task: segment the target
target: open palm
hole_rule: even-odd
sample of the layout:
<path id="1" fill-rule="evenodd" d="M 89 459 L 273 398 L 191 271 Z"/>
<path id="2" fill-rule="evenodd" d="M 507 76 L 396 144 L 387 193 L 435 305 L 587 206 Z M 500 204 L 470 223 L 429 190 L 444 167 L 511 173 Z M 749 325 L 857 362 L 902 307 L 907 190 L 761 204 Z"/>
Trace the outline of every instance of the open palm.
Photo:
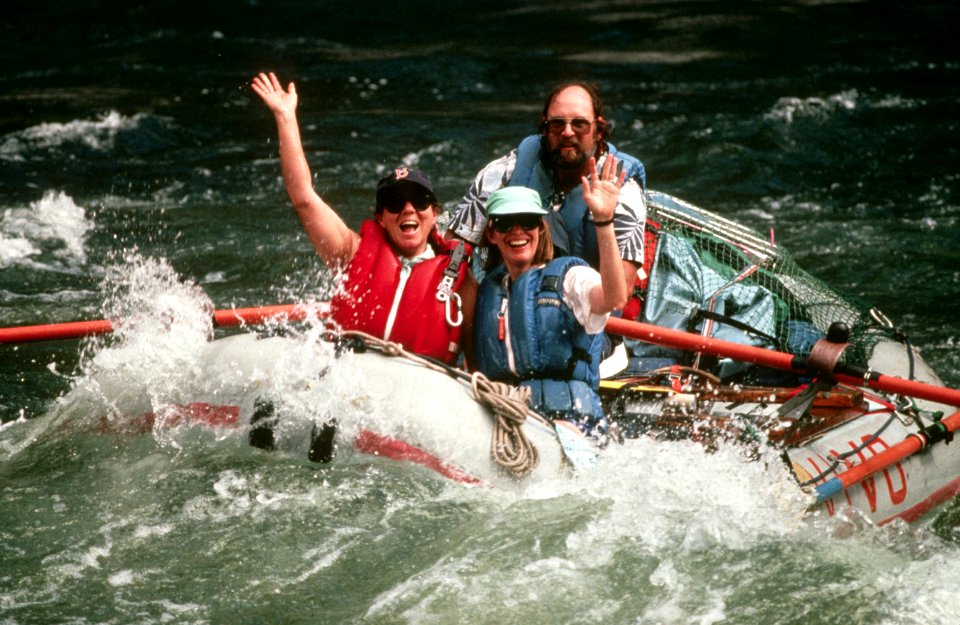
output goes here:
<path id="1" fill-rule="evenodd" d="M 612 218 L 618 202 L 620 189 L 625 179 L 625 172 L 617 173 L 617 159 L 610 154 L 605 161 L 600 175 L 594 175 L 582 179 L 584 200 L 594 220 L 599 222 L 606 221 Z M 591 171 L 596 171 L 596 160 L 591 157 L 589 164 Z"/>
<path id="2" fill-rule="evenodd" d="M 298 99 L 294 83 L 290 83 L 287 92 L 283 89 L 275 74 L 271 71 L 269 75 L 261 73 L 252 80 L 252 88 L 275 114 L 293 113 L 296 108 Z"/>

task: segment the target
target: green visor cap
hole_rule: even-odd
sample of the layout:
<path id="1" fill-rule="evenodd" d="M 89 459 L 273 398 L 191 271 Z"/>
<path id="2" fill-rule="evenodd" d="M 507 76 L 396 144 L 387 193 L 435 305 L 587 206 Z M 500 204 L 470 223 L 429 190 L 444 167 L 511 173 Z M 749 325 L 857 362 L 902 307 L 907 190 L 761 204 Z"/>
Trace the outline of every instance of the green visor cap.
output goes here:
<path id="1" fill-rule="evenodd" d="M 542 208 L 540 195 L 532 189 L 524 187 L 514 186 L 502 188 L 490 194 L 487 201 L 486 213 L 487 217 L 514 214 L 527 214 L 546 215 L 547 211 Z"/>

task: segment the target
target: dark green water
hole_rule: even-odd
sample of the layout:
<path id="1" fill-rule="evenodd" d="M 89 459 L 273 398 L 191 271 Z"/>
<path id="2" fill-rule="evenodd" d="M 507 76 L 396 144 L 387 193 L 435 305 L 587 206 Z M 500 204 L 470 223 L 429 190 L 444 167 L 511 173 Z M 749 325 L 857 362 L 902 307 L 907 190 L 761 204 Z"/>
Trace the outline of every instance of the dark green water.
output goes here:
<path id="1" fill-rule="evenodd" d="M 617 145 L 645 161 L 650 186 L 776 235 L 804 268 L 838 288 L 876 305 L 904 329 L 947 383 L 960 386 L 957 316 L 960 298 L 959 56 L 954 41 L 960 9 L 950 2 L 448 2 L 28 3 L 7 3 L 0 34 L 0 326 L 154 314 L 191 318 L 206 304 L 221 308 L 323 298 L 325 276 L 286 201 L 279 175 L 272 118 L 247 88 L 253 73 L 271 69 L 298 85 L 306 146 L 319 191 L 356 225 L 370 211 L 375 178 L 401 161 L 428 170 L 448 208 L 464 193 L 476 171 L 531 130 L 547 90 L 561 79 L 592 78 L 603 90 Z M 90 364 L 135 368 L 162 387 L 161 371 L 183 353 L 142 331 L 122 350 L 73 341 L 0 348 L 0 623 L 954 623 L 960 620 L 955 505 L 917 526 L 849 529 L 823 519 L 801 520 L 803 505 L 778 461 L 746 463 L 731 449 L 708 457 L 695 446 L 634 443 L 612 454 L 592 479 L 550 484 L 518 494 L 468 490 L 389 463 L 319 469 L 294 458 L 257 453 L 235 439 L 190 431 L 111 437 L 79 431 L 98 414 L 44 416 L 72 385 L 87 383 Z"/>

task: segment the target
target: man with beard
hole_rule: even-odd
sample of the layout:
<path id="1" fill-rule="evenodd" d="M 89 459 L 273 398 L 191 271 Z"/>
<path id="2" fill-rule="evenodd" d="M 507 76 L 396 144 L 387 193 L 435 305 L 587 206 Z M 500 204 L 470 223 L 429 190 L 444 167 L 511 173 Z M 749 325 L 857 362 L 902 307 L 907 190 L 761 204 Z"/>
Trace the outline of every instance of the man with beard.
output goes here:
<path id="1" fill-rule="evenodd" d="M 634 293 L 639 281 L 647 277 L 644 270 L 645 178 L 644 167 L 638 159 L 617 150 L 608 140 L 609 127 L 603 116 L 602 102 L 595 86 L 589 83 L 571 82 L 556 87 L 546 99 L 539 125 L 539 134 L 527 137 L 509 154 L 491 162 L 479 172 L 472 185 L 455 210 L 446 233 L 447 239 L 456 236 L 475 244 L 481 243 L 486 219 L 486 202 L 491 193 L 505 186 L 524 186 L 536 190 L 549 213 L 544 217 L 550 227 L 557 256 L 578 256 L 595 268 L 600 267 L 596 228 L 607 224 L 593 223 L 583 198 L 582 177 L 596 177 L 597 172 L 590 171 L 590 158 L 595 158 L 599 171 L 608 155 L 614 155 L 626 170 L 627 180 L 621 189 L 613 221 L 617 242 L 620 249 L 628 293 Z M 636 316 L 638 303 L 635 299 L 624 310 L 625 315 Z"/>

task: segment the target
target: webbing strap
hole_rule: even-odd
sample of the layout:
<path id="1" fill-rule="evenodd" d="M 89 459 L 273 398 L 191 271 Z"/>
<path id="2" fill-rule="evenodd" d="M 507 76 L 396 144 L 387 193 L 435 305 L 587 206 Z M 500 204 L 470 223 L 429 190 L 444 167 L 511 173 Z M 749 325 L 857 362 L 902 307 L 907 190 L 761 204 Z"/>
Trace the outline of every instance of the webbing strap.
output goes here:
<path id="1" fill-rule="evenodd" d="M 454 250 L 450 255 L 450 261 L 444 271 L 444 274 L 437 288 L 437 299 L 442 302 L 449 301 L 453 293 L 453 286 L 459 274 L 460 267 L 465 257 L 465 242 L 459 241 Z"/>
<path id="2" fill-rule="evenodd" d="M 703 319 L 707 319 L 730 326 L 753 335 L 769 340 L 775 345 L 780 345 L 780 341 L 776 338 L 732 317 L 711 311 L 697 308 L 691 317 L 688 328 L 691 333 L 699 320 Z"/>

